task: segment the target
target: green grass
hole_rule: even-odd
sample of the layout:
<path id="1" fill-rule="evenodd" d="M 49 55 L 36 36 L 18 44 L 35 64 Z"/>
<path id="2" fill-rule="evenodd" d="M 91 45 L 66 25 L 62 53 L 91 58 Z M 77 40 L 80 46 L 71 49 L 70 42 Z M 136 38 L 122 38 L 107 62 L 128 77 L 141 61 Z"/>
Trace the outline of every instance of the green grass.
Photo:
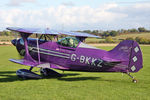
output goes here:
<path id="1" fill-rule="evenodd" d="M 10 58 L 17 58 L 17 52 L 13 46 L 0 46 L 0 96 L 0 100 L 150 100 L 150 66 L 150 55 L 149 50 L 150 52 L 150 46 L 142 46 L 143 55 L 144 61 L 144 68 L 137 73 L 131 74 L 136 77 L 139 81 L 138 83 L 132 83 L 130 78 L 127 75 L 119 73 L 101 73 L 79 72 L 73 72 L 69 71 L 69 72 L 65 71 L 64 74 L 67 76 L 60 78 L 51 78 L 47 79 L 31 80 L 24 80 L 18 79 L 15 73 L 16 70 L 24 68 L 30 68 L 25 66 L 24 66 L 13 63 L 7 60 Z M 114 47 L 99 47 L 102 49 L 109 50 L 113 48 Z M 57 71 L 61 73 L 63 72 L 59 71 Z M 35 69 L 33 70 L 37 70 L 39 69 Z"/>
<path id="2" fill-rule="evenodd" d="M 87 38 L 85 41 L 85 43 L 99 43 L 101 41 L 105 41 L 105 39 L 97 38 Z"/>

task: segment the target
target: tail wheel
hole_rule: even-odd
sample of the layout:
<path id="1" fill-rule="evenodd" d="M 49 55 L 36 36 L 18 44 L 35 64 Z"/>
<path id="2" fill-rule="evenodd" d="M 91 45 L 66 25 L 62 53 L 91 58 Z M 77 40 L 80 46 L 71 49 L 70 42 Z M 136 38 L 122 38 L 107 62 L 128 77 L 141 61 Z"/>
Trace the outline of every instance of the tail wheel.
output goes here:
<path id="1" fill-rule="evenodd" d="M 132 80 L 133 83 L 137 83 L 138 82 L 133 76 L 132 77 L 128 71 L 126 74 L 133 79 Z"/>
<path id="2" fill-rule="evenodd" d="M 137 83 L 138 81 L 135 79 L 132 80 L 133 83 Z"/>

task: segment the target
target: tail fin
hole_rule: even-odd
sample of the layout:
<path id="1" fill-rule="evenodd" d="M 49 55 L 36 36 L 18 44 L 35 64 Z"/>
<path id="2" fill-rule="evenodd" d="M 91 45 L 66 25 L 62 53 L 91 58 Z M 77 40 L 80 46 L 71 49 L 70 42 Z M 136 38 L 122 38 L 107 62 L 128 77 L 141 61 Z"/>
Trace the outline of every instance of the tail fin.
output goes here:
<path id="1" fill-rule="evenodd" d="M 110 51 L 109 52 L 114 54 L 116 58 L 121 60 L 124 61 L 126 62 L 124 64 L 128 66 L 129 73 L 130 72 L 138 72 L 143 66 L 143 62 L 142 53 L 140 48 L 137 42 L 132 40 L 125 40 L 121 42 L 120 42 L 115 48 Z"/>

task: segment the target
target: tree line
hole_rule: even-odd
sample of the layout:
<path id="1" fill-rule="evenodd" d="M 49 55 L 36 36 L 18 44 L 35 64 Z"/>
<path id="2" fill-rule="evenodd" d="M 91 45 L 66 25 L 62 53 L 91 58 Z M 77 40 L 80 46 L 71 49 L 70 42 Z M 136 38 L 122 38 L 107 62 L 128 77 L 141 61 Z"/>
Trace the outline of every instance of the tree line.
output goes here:
<path id="1" fill-rule="evenodd" d="M 132 28 L 134 29 L 129 29 L 125 30 L 127 29 L 113 30 L 109 30 L 105 31 L 101 30 L 90 30 L 76 31 L 79 32 L 87 33 L 91 34 L 103 37 L 104 38 L 110 36 L 114 37 L 115 36 L 122 34 L 134 33 L 149 32 L 150 32 L 150 30 L 147 30 L 147 29 L 143 27 L 139 27 L 138 29 Z M 1 31 L 0 34 L 0 36 L 14 36 L 14 33 L 13 32 L 4 30 L 5 31 Z"/>
<path id="2" fill-rule="evenodd" d="M 136 33 L 146 32 L 150 32 L 150 30 L 147 30 L 147 29 L 143 27 L 140 27 L 136 29 L 135 28 L 129 29 L 125 30 L 127 29 L 113 30 L 109 30 L 105 31 L 99 30 L 94 30 L 90 31 L 92 30 L 88 30 L 78 31 L 79 32 L 83 32 L 91 34 L 100 36 L 104 38 L 111 36 L 113 37 L 118 35 L 123 34 Z"/>
<path id="3" fill-rule="evenodd" d="M 0 36 L 14 36 L 14 33 L 13 32 L 4 30 L 5 31 L 1 31 L 0 34 Z"/>

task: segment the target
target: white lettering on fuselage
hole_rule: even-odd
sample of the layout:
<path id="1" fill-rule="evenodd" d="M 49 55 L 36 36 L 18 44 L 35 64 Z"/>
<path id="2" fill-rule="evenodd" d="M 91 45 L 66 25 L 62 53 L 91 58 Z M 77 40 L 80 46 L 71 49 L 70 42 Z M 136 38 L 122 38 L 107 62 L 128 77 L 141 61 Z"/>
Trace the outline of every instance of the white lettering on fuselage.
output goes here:
<path id="1" fill-rule="evenodd" d="M 72 62 L 77 61 L 78 61 L 83 64 L 87 64 L 93 66 L 102 67 L 103 60 L 90 57 L 84 56 L 82 55 L 78 57 L 76 54 L 72 54 L 71 57 L 71 61 L 74 61 Z"/>
<path id="2" fill-rule="evenodd" d="M 85 56 L 80 56 L 80 63 L 84 63 L 85 59 Z"/>
<path id="3" fill-rule="evenodd" d="M 76 61 L 76 54 L 72 54 L 71 57 L 71 61 Z"/>
<path id="4" fill-rule="evenodd" d="M 98 67 L 102 67 L 102 65 L 101 65 L 103 61 L 104 60 L 99 59 L 98 61 L 99 61 L 97 65 Z"/>
<path id="5" fill-rule="evenodd" d="M 86 59 L 85 64 L 89 64 L 90 65 L 89 59 L 90 61 L 91 57 L 86 57 Z"/>

